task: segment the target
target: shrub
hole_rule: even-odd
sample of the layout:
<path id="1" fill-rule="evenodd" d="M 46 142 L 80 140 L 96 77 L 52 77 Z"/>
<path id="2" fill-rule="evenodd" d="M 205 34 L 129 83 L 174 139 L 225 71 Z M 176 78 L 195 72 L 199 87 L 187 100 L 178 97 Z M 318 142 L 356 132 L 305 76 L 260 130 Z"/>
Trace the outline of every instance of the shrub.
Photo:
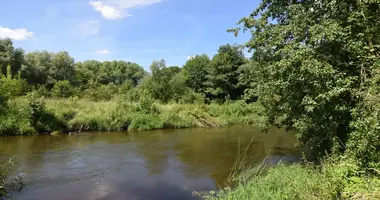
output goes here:
<path id="1" fill-rule="evenodd" d="M 95 101 L 100 100 L 109 100 L 113 98 L 118 92 L 118 90 L 117 86 L 112 84 L 107 84 L 109 85 L 97 85 L 91 86 L 87 89 L 83 91 L 83 97 L 88 98 Z"/>
<path id="2" fill-rule="evenodd" d="M 40 132 L 50 132 L 55 130 L 62 129 L 64 126 L 54 115 L 45 109 L 45 105 L 43 99 L 37 97 L 36 93 L 30 93 L 28 95 L 8 101 L 7 106 L 6 112 L 0 115 L 0 135 L 21 135 L 34 134 Z"/>
<path id="3" fill-rule="evenodd" d="M 12 77 L 11 71 L 10 70 L 10 66 L 8 66 L 7 71 L 7 75 L 5 76 L 1 76 L 0 79 L 0 103 L 3 102 L 3 104 L 6 100 L 7 99 L 13 98 L 21 95 L 25 93 L 27 83 L 26 82 L 26 81 L 21 79 L 20 76 L 16 77 L 17 78 Z"/>
<path id="4" fill-rule="evenodd" d="M 52 91 L 53 96 L 58 97 L 66 98 L 71 96 L 75 93 L 75 89 L 74 88 L 70 83 L 69 81 L 65 80 L 61 81 L 59 81 L 55 83 L 53 88 Z"/>

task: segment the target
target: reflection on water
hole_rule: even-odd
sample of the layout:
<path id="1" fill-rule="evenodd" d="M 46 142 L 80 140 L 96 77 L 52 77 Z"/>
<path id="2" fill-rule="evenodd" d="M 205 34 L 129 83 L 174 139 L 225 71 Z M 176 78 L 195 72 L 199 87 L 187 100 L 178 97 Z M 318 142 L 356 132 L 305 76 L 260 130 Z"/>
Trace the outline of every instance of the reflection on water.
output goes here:
<path id="1" fill-rule="evenodd" d="M 239 150 L 250 144 L 247 154 L 251 159 L 253 163 L 260 163 L 266 157 L 268 163 L 273 164 L 282 159 L 292 159 L 297 155 L 293 148 L 295 140 L 292 134 L 279 130 L 273 130 L 266 134 L 260 132 L 258 128 L 250 126 L 237 126 L 225 128 L 201 129 L 162 130 L 143 132 L 108 132 L 82 133 L 78 135 L 7 137 L 0 138 L 0 159 L 4 160 L 17 153 L 20 165 L 19 172 L 23 174 L 26 187 L 24 191 L 16 196 L 17 199 L 39 200 L 50 199 L 63 200 L 108 199 L 148 200 L 153 199 L 163 200 L 178 199 L 195 199 L 191 196 L 193 191 L 208 191 L 224 185 L 230 171 L 236 159 Z"/>

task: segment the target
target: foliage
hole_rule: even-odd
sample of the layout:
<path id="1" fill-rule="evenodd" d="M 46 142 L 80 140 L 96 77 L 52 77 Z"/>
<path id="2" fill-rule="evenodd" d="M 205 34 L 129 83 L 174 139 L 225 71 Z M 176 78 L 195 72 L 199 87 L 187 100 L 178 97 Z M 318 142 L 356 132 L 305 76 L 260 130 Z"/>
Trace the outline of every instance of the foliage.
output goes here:
<path id="1" fill-rule="evenodd" d="M 203 54 L 201 55 L 197 55 L 187 61 L 183 67 L 186 78 L 186 86 L 187 86 L 197 92 L 205 94 L 207 86 L 206 83 L 208 80 L 208 76 L 210 65 L 210 59 L 207 55 Z"/>
<path id="2" fill-rule="evenodd" d="M 24 135 L 40 133 L 45 132 L 50 132 L 64 128 L 61 122 L 56 119 L 52 114 L 45 109 L 44 100 L 36 96 L 36 94 L 32 93 L 22 97 L 14 99 L 8 100 L 6 109 L 4 113 L 0 113 L 0 135 Z"/>
<path id="3" fill-rule="evenodd" d="M 9 179 L 9 175 L 14 172 L 15 166 L 17 163 L 14 162 L 14 158 L 10 158 L 7 163 L 0 164 L 0 198 L 7 198 L 11 197 L 10 193 L 13 192 L 22 190 L 24 186 L 23 181 L 21 176 L 16 176 L 11 179 Z"/>
<path id="4" fill-rule="evenodd" d="M 46 84 L 50 89 L 56 82 L 66 80 L 70 82 L 74 81 L 75 73 L 75 63 L 73 58 L 65 51 L 56 53 L 50 53 L 46 51 L 36 52 L 32 52 L 25 55 L 25 66 L 22 71 L 24 77 L 32 84 Z"/>
<path id="5" fill-rule="evenodd" d="M 118 88 L 114 84 L 110 84 L 106 85 L 94 84 L 96 85 L 89 85 L 88 88 L 83 91 L 81 95 L 86 98 L 93 100 L 109 100 L 113 98 L 118 92 Z"/>
<path id="6" fill-rule="evenodd" d="M 259 7 L 248 17 L 243 18 L 240 22 L 244 31 L 249 30 L 252 36 L 245 46 L 254 51 L 253 60 L 261 66 L 258 70 L 258 98 L 265 108 L 268 125 L 284 126 L 290 129 L 295 128 L 302 144 L 311 148 L 320 156 L 331 151 L 335 140 L 339 140 L 341 144 L 346 144 L 352 131 L 350 124 L 355 119 L 351 112 L 361 104 L 363 97 L 359 92 L 368 89 L 362 87 L 365 79 L 371 77 L 375 62 L 379 57 L 380 39 L 378 34 L 380 27 L 377 18 L 380 13 L 379 2 L 375 1 L 297 1 L 263 0 Z M 235 30 L 236 34 L 241 28 Z M 355 145 L 357 141 L 352 141 Z"/>
<path id="7" fill-rule="evenodd" d="M 100 83 L 106 85 L 108 84 L 121 85 L 127 81 L 130 82 L 133 87 L 135 87 L 139 84 L 141 79 L 147 74 L 142 67 L 135 63 L 127 62 L 123 61 L 101 62 L 93 60 L 87 60 L 89 61 L 80 62 L 76 63 L 76 71 L 77 81 L 76 79 L 78 85 L 85 85 L 91 83 L 95 83 L 93 82 Z"/>
<path id="8" fill-rule="evenodd" d="M 72 96 L 75 92 L 74 88 L 73 87 L 70 83 L 69 81 L 65 80 L 61 81 L 59 81 L 54 84 L 54 86 L 52 90 L 52 95 L 55 97 L 61 97 L 66 98 Z"/>
<path id="9" fill-rule="evenodd" d="M 280 165 L 264 170 L 253 170 L 243 173 L 240 178 L 241 181 L 235 189 L 227 188 L 217 192 L 212 191 L 208 195 L 204 196 L 204 199 L 216 200 L 221 199 L 230 200 L 247 199 L 268 200 L 287 199 L 292 200 L 301 199 L 334 199 L 336 196 L 335 191 L 331 190 L 326 183 L 327 179 L 319 174 L 316 170 L 310 167 L 304 167 L 300 165 L 290 165 L 280 164 Z"/>
<path id="10" fill-rule="evenodd" d="M 49 113 L 53 113 L 56 119 L 60 122 L 64 124 L 68 131 L 95 131 L 106 130 L 110 131 L 125 130 L 145 130 L 169 128 L 206 127 L 213 127 L 225 125 L 230 125 L 243 123 L 250 124 L 261 121 L 261 117 L 257 115 L 258 105 L 249 105 L 242 102 L 234 104 L 217 105 L 217 104 L 206 105 L 182 104 L 160 104 L 149 98 L 140 99 L 139 102 L 129 102 L 122 99 L 113 99 L 110 101 L 93 101 L 86 99 L 78 99 L 72 98 L 66 99 L 46 100 L 46 106 Z"/>
<path id="11" fill-rule="evenodd" d="M 380 169 L 380 155 L 378 151 L 380 148 L 380 133 L 379 129 L 380 111 L 380 62 L 378 62 L 375 67 L 371 75 L 373 78 L 369 79 L 366 84 L 368 87 L 364 90 L 362 92 L 361 96 L 364 97 L 363 101 L 354 111 L 353 115 L 355 120 L 351 122 L 351 126 L 354 130 L 350 135 L 350 140 L 348 143 L 348 149 L 350 154 L 357 159 L 362 167 L 367 167 L 376 169 Z"/>
<path id="12" fill-rule="evenodd" d="M 26 88 L 26 82 L 19 77 L 21 76 L 13 77 L 10 66 L 8 66 L 7 69 L 7 74 L 2 76 L 0 77 L 0 101 L 4 102 L 7 99 L 14 98 L 14 97 L 22 95 L 25 92 Z"/>
<path id="13" fill-rule="evenodd" d="M 196 102 L 222 102 L 244 98 L 248 102 L 253 101 L 255 97 L 252 97 L 250 78 L 242 75 L 245 71 L 239 71 L 240 66 L 246 63 L 242 50 L 237 45 L 224 45 L 220 47 L 218 53 L 210 59 L 206 54 L 197 55 L 187 61 L 183 68 L 176 66 L 167 66 L 164 60 L 153 61 L 150 67 L 151 73 L 146 72 L 141 66 L 133 62 L 119 61 L 104 61 L 88 60 L 81 62 L 75 62 L 68 52 L 63 51 L 56 53 L 41 51 L 30 52 L 24 55 L 22 49 L 15 49 L 11 40 L 1 39 L 0 58 L 4 64 L 11 64 L 11 73 L 14 77 L 18 70 L 22 79 L 28 83 L 27 90 L 37 90 L 41 96 L 68 97 L 76 95 L 80 97 L 89 98 L 93 100 L 109 100 L 115 96 L 122 95 L 132 101 L 137 101 L 144 96 L 166 103 L 171 102 L 191 103 Z M 1 67 L 4 74 L 6 68 Z M 249 66 L 243 69 L 251 70 Z M 247 96 L 243 98 L 244 90 Z"/>
<path id="14" fill-rule="evenodd" d="M 19 48 L 15 48 L 13 47 L 13 43 L 11 39 L 0 39 L 0 74 L 5 74 L 6 72 L 6 67 L 8 66 L 12 66 L 11 71 L 12 75 L 16 75 L 18 72 L 22 67 L 24 60 L 24 50 L 23 50 Z"/>
<path id="15" fill-rule="evenodd" d="M 207 91 L 213 99 L 230 100 L 237 100 L 242 94 L 242 90 L 238 86 L 238 76 L 239 78 L 238 70 L 241 65 L 245 64 L 246 61 L 243 53 L 239 46 L 234 46 L 227 44 L 219 47 L 218 52 L 213 58 L 210 64 L 210 69 L 208 77 L 208 86 Z"/>
<path id="16" fill-rule="evenodd" d="M 351 159 L 345 156 L 335 154 L 334 156 L 327 158 L 318 166 L 310 163 L 294 164 L 290 164 L 280 163 L 274 166 L 266 166 L 263 164 L 252 168 L 244 169 L 243 173 L 236 170 L 240 170 L 241 166 L 246 167 L 248 158 L 242 158 L 238 156 L 236 165 L 231 174 L 230 179 L 237 186 L 233 188 L 229 187 L 216 191 L 200 194 L 205 199 L 237 199 L 295 199 L 364 199 L 376 199 L 380 198 L 380 184 L 379 173 L 372 175 L 365 173 L 354 159 Z M 242 156 L 246 155 L 242 152 Z"/>
<path id="17" fill-rule="evenodd" d="M 150 67 L 151 73 L 151 77 L 147 78 L 143 84 L 142 83 L 142 88 L 148 91 L 151 97 L 166 103 L 173 99 L 174 100 L 178 100 L 172 97 L 175 95 L 174 91 L 180 91 L 180 89 L 184 87 L 184 82 L 178 82 L 180 80 L 174 78 L 180 71 L 180 67 L 167 67 L 164 59 L 158 61 L 153 61 Z M 177 83 L 172 84 L 172 82 L 177 82 Z"/>
<path id="18" fill-rule="evenodd" d="M 259 65 L 253 61 L 247 63 L 240 66 L 239 71 L 238 84 L 236 85 L 244 90 L 243 99 L 247 102 L 256 102 L 258 98 L 258 81 L 257 81 L 259 78 L 257 73 L 258 69 L 257 69 Z"/>

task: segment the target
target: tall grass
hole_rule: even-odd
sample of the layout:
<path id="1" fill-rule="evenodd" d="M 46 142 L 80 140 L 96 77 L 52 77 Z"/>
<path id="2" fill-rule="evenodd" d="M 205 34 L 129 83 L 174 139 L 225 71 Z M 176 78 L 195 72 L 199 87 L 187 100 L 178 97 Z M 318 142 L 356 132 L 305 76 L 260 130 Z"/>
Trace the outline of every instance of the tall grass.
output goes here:
<path id="1" fill-rule="evenodd" d="M 215 191 L 211 191 L 206 194 L 201 195 L 203 199 L 210 200 L 239 200 L 243 199 L 258 200 L 271 200 L 286 199 L 290 200 L 331 199 L 380 199 L 380 178 L 379 173 L 368 176 L 368 173 L 361 172 L 357 164 L 343 157 L 331 157 L 326 160 L 320 165 L 315 165 L 308 163 L 302 163 L 290 164 L 280 163 L 274 166 L 268 167 L 262 165 L 251 168 L 247 168 L 243 171 L 239 171 L 247 160 L 243 158 L 238 158 L 230 178 L 235 181 L 233 187 L 229 187 Z"/>
<path id="2" fill-rule="evenodd" d="M 107 101 L 94 101 L 87 99 L 70 98 L 62 99 L 47 99 L 39 98 L 33 95 L 11 99 L 7 103 L 6 113 L 0 113 L 0 135 L 23 135 L 39 133 L 86 131 L 109 131 L 132 130 L 146 130 L 170 128 L 211 127 L 215 127 L 238 124 L 248 124 L 259 123 L 263 118 L 260 116 L 261 108 L 258 104 L 248 104 L 241 102 L 237 102 L 226 104 L 161 104 L 149 99 L 143 99 L 138 102 L 131 102 L 120 99 L 114 99 Z"/>
<path id="3" fill-rule="evenodd" d="M 24 185 L 22 181 L 22 177 L 20 176 L 16 176 L 12 178 L 9 178 L 9 175 L 14 172 L 15 166 L 17 163 L 14 162 L 14 158 L 10 158 L 7 163 L 0 164 L 0 199 L 5 199 L 10 197 L 12 192 L 20 191 L 23 189 Z"/>
<path id="4" fill-rule="evenodd" d="M 98 131 L 105 130 L 109 131 L 128 130 L 147 130 L 169 128 L 207 127 L 214 127 L 237 124 L 247 124 L 258 123 L 261 119 L 258 114 L 259 106 L 255 104 L 246 104 L 240 102 L 220 105 L 216 104 L 207 105 L 183 104 L 160 104 L 148 100 L 136 103 L 117 100 L 105 101 L 94 101 L 83 99 L 51 99 L 46 101 L 47 110 L 53 113 L 59 120 L 65 124 L 68 131 Z"/>

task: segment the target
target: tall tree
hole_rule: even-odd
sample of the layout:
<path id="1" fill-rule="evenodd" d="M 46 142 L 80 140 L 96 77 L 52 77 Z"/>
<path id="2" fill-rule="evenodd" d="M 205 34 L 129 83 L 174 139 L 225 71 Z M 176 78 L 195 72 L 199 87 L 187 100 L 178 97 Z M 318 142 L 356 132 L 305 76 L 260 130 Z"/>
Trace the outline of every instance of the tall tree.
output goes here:
<path id="1" fill-rule="evenodd" d="M 207 84 L 206 83 L 208 80 L 208 75 L 210 67 L 210 58 L 205 54 L 201 54 L 203 55 L 197 55 L 194 57 L 188 60 L 183 67 L 185 76 L 186 76 L 186 85 L 197 92 L 204 93 L 206 93 Z"/>
<path id="2" fill-rule="evenodd" d="M 239 98 L 243 93 L 241 88 L 237 87 L 239 74 L 238 75 L 238 70 L 240 66 L 247 62 L 242 51 L 239 46 L 227 44 L 219 47 L 218 52 L 213 58 L 210 65 L 209 77 L 208 84 L 209 86 L 208 91 L 212 96 L 212 97 L 217 99 L 224 100 L 228 99 L 235 100 Z"/>
<path id="3" fill-rule="evenodd" d="M 181 83 L 185 88 L 184 82 L 178 80 L 178 78 L 183 76 L 176 76 L 181 72 L 181 68 L 175 66 L 167 67 L 165 62 L 166 61 L 162 59 L 158 61 L 153 61 L 150 67 L 151 72 L 151 76 L 147 77 L 143 82 L 141 86 L 142 89 L 149 92 L 149 93 L 153 99 L 156 99 L 166 103 L 172 100 L 179 100 L 174 98 L 179 95 L 172 93 L 180 90 L 177 88 L 181 86 L 176 84 Z"/>
<path id="4" fill-rule="evenodd" d="M 26 67 L 22 70 L 23 77 L 27 79 L 29 83 L 34 84 L 53 84 L 54 82 L 50 72 L 52 68 L 53 64 L 53 54 L 46 51 L 34 51 L 36 52 L 31 52 L 26 54 L 25 57 L 25 63 Z"/>
<path id="5" fill-rule="evenodd" d="M 13 75 L 17 74 L 18 72 L 21 68 L 24 62 L 24 51 L 20 48 L 14 48 L 13 43 L 11 39 L 1 39 L 0 37 L 0 68 L 2 73 L 6 73 L 6 69 L 8 65 L 11 66 L 11 70 Z"/>
<path id="6" fill-rule="evenodd" d="M 238 71 L 239 74 L 237 87 L 243 89 L 244 93 L 243 99 L 247 102 L 253 102 L 257 101 L 258 95 L 258 87 L 260 87 L 260 85 L 258 85 L 258 80 L 257 82 L 258 76 L 257 71 L 259 66 L 257 62 L 252 61 L 240 66 L 240 67 Z"/>
<path id="7" fill-rule="evenodd" d="M 253 51 L 253 57 L 262 67 L 257 70 L 261 78 L 260 82 L 259 99 L 265 107 L 269 125 L 277 125 L 296 129 L 301 143 L 310 147 L 322 154 L 333 147 L 334 141 L 345 144 L 352 130 L 350 124 L 353 119 L 352 111 L 356 109 L 362 100 L 361 91 L 365 88 L 366 80 L 372 76 L 375 61 L 379 60 L 380 41 L 379 0 L 364 1 L 358 0 L 341 1 L 329 0 L 322 1 L 306 0 L 297 1 L 269 0 L 263 0 L 259 7 L 248 17 L 243 18 L 239 23 L 243 26 L 234 30 L 236 34 L 239 30 L 250 31 L 252 38 L 246 43 L 246 47 Z M 372 146 L 376 149 L 380 146 Z"/>
<path id="8" fill-rule="evenodd" d="M 75 68 L 75 63 L 74 58 L 71 57 L 68 52 L 64 51 L 60 52 L 56 53 L 58 54 L 54 54 L 52 61 L 53 64 L 50 72 L 54 79 L 57 81 L 65 80 L 72 81 L 74 80 L 75 74 L 74 76 L 75 71 L 74 66 Z"/>

